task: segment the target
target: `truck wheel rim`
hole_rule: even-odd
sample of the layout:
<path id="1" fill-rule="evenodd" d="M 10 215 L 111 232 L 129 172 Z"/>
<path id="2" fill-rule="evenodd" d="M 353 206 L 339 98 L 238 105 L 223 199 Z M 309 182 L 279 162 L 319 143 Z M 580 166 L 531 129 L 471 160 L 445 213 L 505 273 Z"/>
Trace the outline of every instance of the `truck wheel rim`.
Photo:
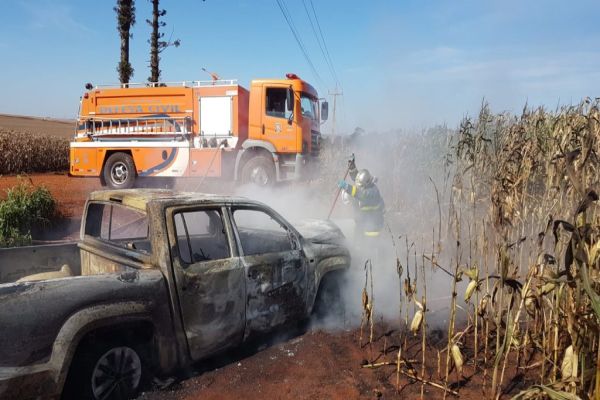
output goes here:
<path id="1" fill-rule="evenodd" d="M 268 184 L 269 178 L 267 173 L 264 168 L 258 166 L 251 170 L 251 172 L 250 177 L 252 182 L 259 185 L 264 185 Z"/>
<path id="2" fill-rule="evenodd" d="M 117 347 L 111 349 L 102 355 L 96 364 L 92 373 L 92 391 L 95 399 L 102 400 L 112 398 L 127 398 L 133 394 L 139 385 L 142 371 L 140 358 L 134 350 L 128 347 Z"/>
<path id="3" fill-rule="evenodd" d="M 114 183 L 118 185 L 120 185 L 126 182 L 129 172 L 126 164 L 122 162 L 118 162 L 113 165 L 113 166 L 111 170 L 111 178 Z"/>

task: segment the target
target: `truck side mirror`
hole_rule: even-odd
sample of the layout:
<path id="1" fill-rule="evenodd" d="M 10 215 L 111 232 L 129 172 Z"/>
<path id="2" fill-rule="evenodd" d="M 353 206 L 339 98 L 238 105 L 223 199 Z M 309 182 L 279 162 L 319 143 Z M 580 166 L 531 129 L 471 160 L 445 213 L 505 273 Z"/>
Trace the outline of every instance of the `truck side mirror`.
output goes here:
<path id="1" fill-rule="evenodd" d="M 293 112 L 294 106 L 294 101 L 293 103 L 294 97 L 293 90 L 291 87 L 287 89 L 287 94 L 286 99 L 287 111 Z"/>
<path id="2" fill-rule="evenodd" d="M 321 104 L 321 118 L 324 122 L 325 121 L 328 119 L 328 103 L 327 101 L 323 101 Z"/>

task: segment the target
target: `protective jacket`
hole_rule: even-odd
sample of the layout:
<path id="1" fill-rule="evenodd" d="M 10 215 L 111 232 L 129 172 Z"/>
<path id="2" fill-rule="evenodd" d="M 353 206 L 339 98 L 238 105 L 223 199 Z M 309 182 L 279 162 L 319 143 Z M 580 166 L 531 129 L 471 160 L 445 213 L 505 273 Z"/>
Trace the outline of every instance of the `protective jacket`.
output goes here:
<path id="1" fill-rule="evenodd" d="M 356 227 L 362 234 L 369 237 L 378 236 L 382 230 L 384 225 L 384 219 L 383 217 L 385 205 L 377 186 L 373 183 L 367 186 L 348 185 L 344 190 L 354 199 L 353 203 Z M 357 168 L 353 168 L 349 171 L 351 179 L 354 181 L 358 172 Z"/>

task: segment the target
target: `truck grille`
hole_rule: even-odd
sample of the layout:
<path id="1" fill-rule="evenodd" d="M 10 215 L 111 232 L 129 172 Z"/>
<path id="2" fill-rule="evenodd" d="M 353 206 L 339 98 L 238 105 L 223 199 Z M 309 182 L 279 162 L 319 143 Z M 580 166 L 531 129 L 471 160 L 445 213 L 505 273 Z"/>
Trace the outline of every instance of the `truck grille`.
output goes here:
<path id="1" fill-rule="evenodd" d="M 320 149 L 321 135 L 319 132 L 315 131 L 311 131 L 311 155 L 314 156 L 318 156 L 320 152 Z"/>

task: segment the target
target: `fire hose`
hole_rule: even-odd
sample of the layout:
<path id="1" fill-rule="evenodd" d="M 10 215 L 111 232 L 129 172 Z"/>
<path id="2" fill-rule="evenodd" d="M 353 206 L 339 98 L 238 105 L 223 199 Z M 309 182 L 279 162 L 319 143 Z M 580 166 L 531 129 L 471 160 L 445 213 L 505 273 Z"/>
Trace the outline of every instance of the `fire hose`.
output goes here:
<path id="1" fill-rule="evenodd" d="M 329 220 L 332 214 L 340 194 L 342 189 L 341 187 L 338 187 L 335 198 L 334 199 L 327 217 L 327 220 Z M 345 173 L 344 176 L 343 180 L 347 180 L 346 179 L 350 171 L 351 165 L 350 163 L 349 163 Z M 354 152 L 351 156 L 351 160 L 354 160 Z"/>

